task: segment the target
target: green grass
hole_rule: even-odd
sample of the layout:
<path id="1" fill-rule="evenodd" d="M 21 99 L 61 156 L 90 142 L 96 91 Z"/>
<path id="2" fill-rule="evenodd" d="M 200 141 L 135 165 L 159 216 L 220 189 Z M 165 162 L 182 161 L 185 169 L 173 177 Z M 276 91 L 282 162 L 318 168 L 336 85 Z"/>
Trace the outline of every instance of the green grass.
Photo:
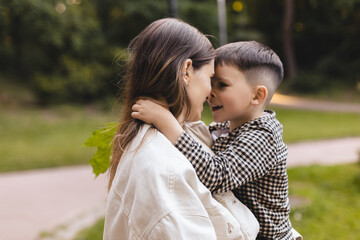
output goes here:
<path id="1" fill-rule="evenodd" d="M 104 218 L 99 220 L 92 226 L 84 229 L 83 230 L 76 234 L 75 238 L 72 240 L 101 240 L 103 235 L 104 222 Z"/>
<path id="2" fill-rule="evenodd" d="M 0 108 L 0 153 L 1 159 L 0 172 L 72 165 L 86 164 L 91 157 L 95 152 L 96 148 L 91 148 L 83 147 L 84 142 L 94 130 L 104 127 L 106 123 L 117 120 L 109 110 L 105 111 L 93 110 L 89 107 L 64 106 L 45 109 L 34 108 L 30 109 L 8 108 Z M 307 140 L 339 137 L 348 136 L 360 136 L 360 114 L 352 113 L 331 113 L 311 111 L 276 109 L 277 116 L 284 126 L 284 138 L 285 142 L 291 142 Z M 206 105 L 203 114 L 203 119 L 208 125 L 212 120 L 211 111 Z"/>
<path id="3" fill-rule="evenodd" d="M 323 139 L 351 136 L 360 136 L 360 113 L 339 113 L 303 110 L 297 110 L 274 108 L 270 108 L 275 110 L 277 118 L 282 124 L 284 128 L 283 131 L 283 137 L 285 142 L 292 142 L 308 140 Z M 208 124 L 212 122 L 212 114 L 207 104 L 206 104 L 202 115 L 204 123 Z"/>
<path id="4" fill-rule="evenodd" d="M 321 139 L 342 137 L 349 136 L 360 136 L 360 113 L 341 113 L 325 112 L 315 111 L 299 110 L 279 109 L 275 109 L 277 117 L 284 127 L 283 137 L 285 142 L 290 142 L 301 141 L 311 139 Z"/>
<path id="5" fill-rule="evenodd" d="M 11 109 L 0 109 L 0 153 L 1 159 L 0 172 L 40 168 L 61 166 L 83 164 L 87 163 L 96 150 L 82 146 L 84 142 L 90 135 L 92 131 L 104 126 L 104 123 L 111 121 L 110 112 L 94 111 L 88 108 L 71 107 L 64 106 L 45 110 L 37 109 L 25 109 L 21 110 Z"/>
<path id="6" fill-rule="evenodd" d="M 293 226 L 303 235 L 304 239 L 315 239 L 320 240 L 324 239 L 343 240 L 341 239 L 354 240 L 359 239 L 360 227 L 360 164 L 353 164 L 349 165 L 344 165 L 327 167 L 319 166 L 304 167 L 291 169 L 288 170 L 290 195 L 300 196 L 308 200 L 309 204 L 304 206 L 292 209 L 291 216 Z"/>
<path id="7" fill-rule="evenodd" d="M 352 164 L 350 165 L 328 166 L 316 166 L 293 168 L 288 170 L 289 180 L 289 189 L 290 195 L 303 199 L 306 204 L 291 208 L 291 221 L 295 229 L 300 232 L 305 239 L 328 240 L 326 239 L 339 240 L 358 240 L 360 229 L 360 164 Z M 100 233 L 102 233 L 105 220 L 101 219 L 92 227 L 83 230 L 74 240 L 86 239 L 87 240 L 96 240 L 101 239 Z"/>

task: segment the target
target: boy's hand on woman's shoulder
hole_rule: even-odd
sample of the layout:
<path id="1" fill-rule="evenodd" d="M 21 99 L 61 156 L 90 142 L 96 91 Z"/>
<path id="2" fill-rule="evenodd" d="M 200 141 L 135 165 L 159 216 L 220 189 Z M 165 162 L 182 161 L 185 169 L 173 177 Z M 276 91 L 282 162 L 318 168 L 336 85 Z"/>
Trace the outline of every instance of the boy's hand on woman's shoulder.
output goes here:
<path id="1" fill-rule="evenodd" d="M 164 103 L 162 102 L 151 99 L 143 99 L 136 100 L 136 103 L 132 107 L 132 111 L 131 116 L 136 119 L 143 121 L 149 124 L 152 124 L 161 132 L 174 144 L 181 135 L 183 130 L 181 126 L 177 120 L 168 109 Z"/>

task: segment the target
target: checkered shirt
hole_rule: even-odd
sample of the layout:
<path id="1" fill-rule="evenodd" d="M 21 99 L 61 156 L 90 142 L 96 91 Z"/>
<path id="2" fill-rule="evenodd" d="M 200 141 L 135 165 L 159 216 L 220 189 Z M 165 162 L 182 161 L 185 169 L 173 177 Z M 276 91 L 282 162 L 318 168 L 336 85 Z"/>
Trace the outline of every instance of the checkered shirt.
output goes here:
<path id="1" fill-rule="evenodd" d="M 217 123 L 210 124 L 209 130 L 213 133 L 217 130 L 225 131 L 229 132 L 227 136 L 221 136 L 216 139 L 212 148 L 216 155 L 213 156 L 204 150 L 201 145 L 192 139 L 187 133 L 183 132 L 181 136 L 177 141 L 175 145 L 190 161 L 194 167 L 201 182 L 213 193 L 219 193 L 229 191 L 233 191 L 236 197 L 252 211 L 260 223 L 260 231 L 257 239 L 293 239 L 291 232 L 292 227 L 289 218 L 290 208 L 288 196 L 288 179 L 286 170 L 287 148 L 282 139 L 282 126 L 275 117 L 275 112 L 266 109 L 264 115 L 261 117 L 246 123 L 230 132 L 229 131 L 229 122 Z"/>

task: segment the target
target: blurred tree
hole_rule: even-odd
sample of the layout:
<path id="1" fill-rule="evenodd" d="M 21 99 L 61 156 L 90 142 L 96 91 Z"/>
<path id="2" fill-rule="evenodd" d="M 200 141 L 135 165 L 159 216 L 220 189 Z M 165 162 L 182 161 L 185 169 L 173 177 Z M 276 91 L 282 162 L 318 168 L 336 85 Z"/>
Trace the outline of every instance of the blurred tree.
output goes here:
<path id="1" fill-rule="evenodd" d="M 294 7 L 294 22 L 291 27 L 291 33 L 293 37 L 294 54 L 296 57 L 297 68 L 299 73 L 292 86 L 295 91 L 302 91 L 311 92 L 325 89 L 342 87 L 355 88 L 360 80 L 360 47 L 358 43 L 360 40 L 360 0 L 336 0 L 332 1 L 320 0 L 296 0 Z M 244 10 L 236 15 L 236 19 L 246 16 L 247 23 L 241 28 L 246 29 L 250 29 L 258 34 L 253 34 L 253 39 L 260 41 L 268 45 L 276 51 L 284 61 L 285 75 L 287 80 L 290 74 L 289 67 L 289 63 L 286 59 L 283 44 L 283 14 L 274 14 L 284 12 L 284 0 L 278 0 L 269 1 L 265 0 L 244 0 Z M 237 34 L 235 39 L 233 36 L 229 41 L 235 41 L 243 39 L 248 39 L 248 37 L 242 37 Z M 230 26 L 233 29 L 229 31 L 229 35 L 234 31 L 234 27 Z M 231 18 L 235 18 L 234 13 Z"/>
<path id="2" fill-rule="evenodd" d="M 0 61 L 0 72 L 16 76 L 19 82 L 32 86 L 41 103 L 68 101 L 88 102 L 103 95 L 112 94 L 116 91 L 114 84 L 114 75 L 111 70 L 113 60 L 116 53 L 127 46 L 130 40 L 149 24 L 155 20 L 169 16 L 169 0 L 156 0 L 152 1 L 142 0 L 131 1 L 127 0 L 50 0 L 46 1 L 36 0 L 16 0 L 10 1 L 0 0 L 0 53 L 2 57 Z M 179 12 L 181 18 L 197 27 L 205 33 L 216 34 L 216 3 L 210 0 L 202 0 L 192 1 L 188 0 L 182 2 Z"/>
<path id="3" fill-rule="evenodd" d="M 296 11 L 295 15 L 294 32 L 294 41 L 297 51 L 298 62 L 304 74 L 298 80 L 294 87 L 303 91 L 311 91 L 330 87 L 337 88 L 343 86 L 347 86 L 355 89 L 357 82 L 360 82 L 360 13 L 360 0 L 336 0 L 332 1 L 318 0 L 298 0 L 295 7 Z"/>
<path id="4" fill-rule="evenodd" d="M 174 18 L 178 18 L 179 14 L 178 13 L 178 1 L 176 0 L 168 0 L 169 4 L 169 16 Z"/>
<path id="5" fill-rule="evenodd" d="M 252 1 L 240 0 L 229 0 L 225 3 L 227 3 L 227 9 L 228 31 L 228 36 L 229 42 L 240 41 L 256 40 L 264 43 L 264 35 L 256 28 L 252 22 L 251 14 L 253 14 L 253 7 L 256 9 L 259 5 L 252 6 Z"/>
<path id="6" fill-rule="evenodd" d="M 14 73 L 21 82 L 32 86 L 37 94 L 41 103 L 45 103 L 49 101 L 60 101 L 64 100 L 86 102 L 97 97 L 107 89 L 105 92 L 109 92 L 115 86 L 107 86 L 106 81 L 110 80 L 111 53 L 108 48 L 100 28 L 95 9 L 90 1 L 69 0 L 65 2 L 53 1 L 29 0 L 25 1 L 19 0 L 8 1 L 0 0 L 0 4 L 2 23 L 0 32 L 3 44 L 0 45 L 1 61 L 0 67 L 2 72 Z M 79 77 L 81 71 L 88 74 Z"/>
<path id="7" fill-rule="evenodd" d="M 294 53 L 293 44 L 292 34 L 292 30 L 294 15 L 294 0 L 285 0 L 284 2 L 285 6 L 284 9 L 283 30 L 283 41 L 284 57 L 287 69 L 288 74 L 287 79 L 292 82 L 296 76 L 296 66 Z"/>
<path id="8" fill-rule="evenodd" d="M 31 85 L 43 103 L 51 101 L 69 101 L 88 102 L 98 98 L 115 94 L 115 83 L 117 76 L 112 72 L 114 56 L 128 45 L 129 41 L 134 37 L 146 26 L 155 20 L 169 16 L 170 0 L 46 0 L 0 0 L 0 70 L 2 75 L 14 75 L 19 83 Z M 299 76 L 294 81 L 293 88 L 298 91 L 312 91 L 329 86 L 341 86 L 354 87 L 360 85 L 360 48 L 358 43 L 360 39 L 360 0 L 336 0 L 332 1 L 318 0 L 288 0 L 294 4 L 293 24 L 287 24 L 287 33 L 283 31 L 284 21 L 283 14 L 286 9 L 283 0 L 226 0 L 228 41 L 255 40 L 262 42 L 274 49 L 284 61 L 286 72 L 286 78 L 291 78 L 291 64 L 284 47 L 292 35 Z M 204 33 L 214 36 L 210 38 L 215 47 L 219 46 L 217 0 L 178 0 L 178 13 L 180 18 L 194 26 Z"/>
<path id="9" fill-rule="evenodd" d="M 220 44 L 221 46 L 226 44 L 228 43 L 227 36 L 227 27 L 226 8 L 226 1 L 224 0 L 217 0 L 218 16 L 219 34 Z"/>
<path id="10" fill-rule="evenodd" d="M 169 16 L 167 0 L 154 0 L 150 1 L 146 0 L 135 0 L 131 1 L 127 0 L 94 0 L 96 7 L 97 14 L 101 22 L 101 29 L 105 36 L 107 43 L 117 46 L 126 47 L 133 38 L 150 23 L 158 19 Z"/>
<path id="11" fill-rule="evenodd" d="M 122 47 L 126 47 L 130 41 L 132 39 L 143 29 L 152 22 L 161 18 L 170 17 L 170 0 L 155 0 L 151 1 L 143 0 L 135 0 L 131 1 L 127 0 L 95 0 L 96 7 L 98 14 L 100 20 L 101 18 L 101 27 L 108 43 Z M 216 36 L 218 32 L 217 27 L 217 20 L 216 1 L 212 0 L 178 0 L 178 10 L 179 18 L 197 27 L 202 32 Z"/>
<path id="12" fill-rule="evenodd" d="M 218 31 L 217 4 L 216 0 L 179 0 L 179 18 L 196 27 L 202 32 L 207 35 L 212 42 L 215 47 L 219 47 L 218 35 Z"/>

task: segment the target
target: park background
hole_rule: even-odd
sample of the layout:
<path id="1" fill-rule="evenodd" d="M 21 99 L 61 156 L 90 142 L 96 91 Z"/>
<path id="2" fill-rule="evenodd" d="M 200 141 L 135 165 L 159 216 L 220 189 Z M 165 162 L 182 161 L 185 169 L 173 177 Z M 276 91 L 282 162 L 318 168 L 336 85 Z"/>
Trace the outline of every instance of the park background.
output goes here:
<path id="1" fill-rule="evenodd" d="M 215 47 L 220 46 L 218 11 L 218 0 L 180 0 L 176 1 L 158 0 L 149 1 L 145 0 L 0 0 L 0 152 L 1 158 L 0 171 L 4 173 L 34 169 L 86 164 L 95 152 L 82 146 L 93 131 L 105 126 L 109 122 L 117 121 L 118 108 L 122 106 L 114 103 L 127 55 L 125 50 L 130 40 L 152 21 L 169 16 L 175 16 L 191 24 L 207 35 Z M 227 41 L 256 40 L 269 46 L 277 52 L 283 61 L 285 69 L 285 78 L 279 93 L 319 101 L 360 103 L 360 0 L 245 0 L 241 1 L 227 0 L 226 5 Z M 303 203 L 293 210 L 292 221 L 295 227 L 308 239 L 358 239 L 360 211 L 360 168 L 358 164 L 330 167 L 313 166 L 289 169 L 290 193 L 304 199 Z M 277 109 L 278 117 L 284 125 L 284 138 L 287 143 L 310 140 L 356 136 L 360 136 L 360 112 L 335 112 L 286 109 Z M 93 239 L 101 239 L 101 220 L 97 227 L 86 230 L 85 234 L 94 234 Z M 206 107 L 203 121 L 209 123 L 212 119 Z M 92 239 L 88 235 L 82 239 Z"/>

